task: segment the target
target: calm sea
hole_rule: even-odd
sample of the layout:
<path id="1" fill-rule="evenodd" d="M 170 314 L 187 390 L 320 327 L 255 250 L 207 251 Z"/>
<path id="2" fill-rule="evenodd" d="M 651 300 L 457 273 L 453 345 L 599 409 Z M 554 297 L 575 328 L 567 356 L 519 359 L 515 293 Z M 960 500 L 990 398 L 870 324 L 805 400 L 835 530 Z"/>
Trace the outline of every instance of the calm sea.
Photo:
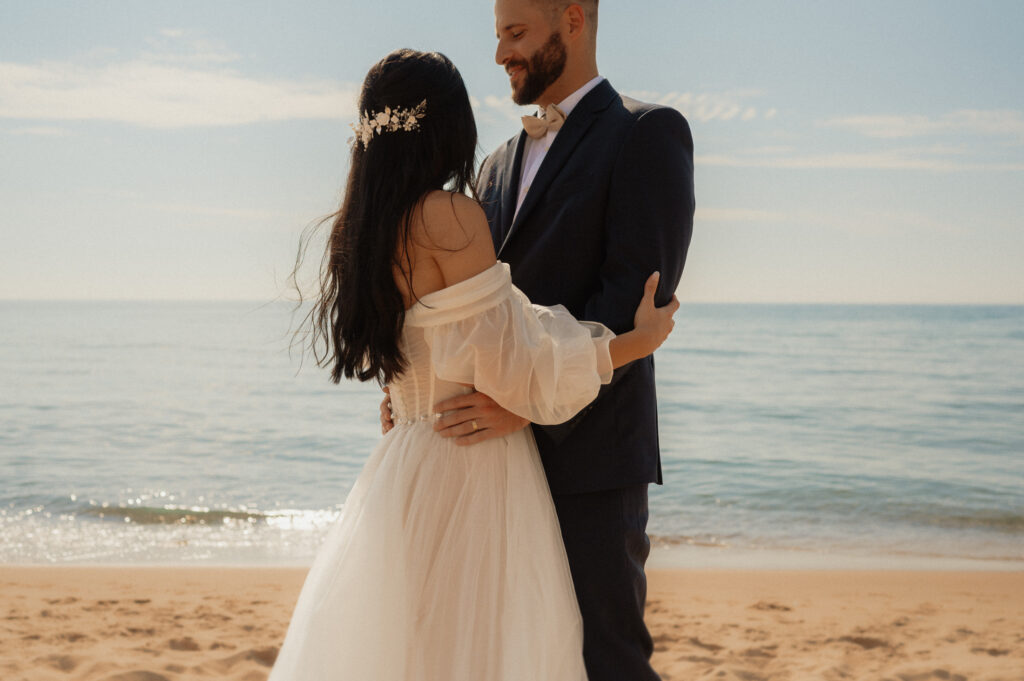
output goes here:
<path id="1" fill-rule="evenodd" d="M 1024 307 L 761 305 L 690 305 L 679 310 L 675 334 L 657 356 L 661 431 L 666 485 L 652 489 L 650 529 L 657 559 L 683 565 L 795 566 L 919 566 L 1024 569 Z M 309 564 L 379 433 L 377 414 L 380 393 L 375 385 L 329 384 L 324 371 L 288 352 L 291 307 L 286 303 L 0 302 L 0 563 Z"/>

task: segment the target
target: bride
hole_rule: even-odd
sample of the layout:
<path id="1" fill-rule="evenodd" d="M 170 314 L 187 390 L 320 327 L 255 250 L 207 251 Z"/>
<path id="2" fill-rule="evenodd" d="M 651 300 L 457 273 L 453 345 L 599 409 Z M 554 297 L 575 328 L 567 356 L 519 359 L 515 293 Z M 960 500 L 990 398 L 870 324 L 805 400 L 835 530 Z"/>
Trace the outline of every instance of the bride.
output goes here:
<path id="1" fill-rule="evenodd" d="M 333 220 L 316 303 L 309 317 L 314 354 L 336 383 L 343 377 L 388 383 L 395 424 L 373 451 L 309 570 L 269 681 L 584 681 L 581 622 L 555 512 L 530 428 L 464 448 L 433 432 L 434 403 L 477 388 L 506 408 L 536 423 L 564 422 L 594 399 L 614 368 L 652 353 L 667 338 L 678 302 L 654 308 L 655 274 L 648 282 L 636 313 L 634 330 L 616 337 L 601 324 L 575 321 L 563 308 L 534 306 L 511 284 L 508 266 L 497 261 L 485 215 L 466 191 L 472 192 L 476 129 L 467 91 L 457 70 L 443 54 L 398 50 L 372 67 L 364 80 L 345 198 Z"/>

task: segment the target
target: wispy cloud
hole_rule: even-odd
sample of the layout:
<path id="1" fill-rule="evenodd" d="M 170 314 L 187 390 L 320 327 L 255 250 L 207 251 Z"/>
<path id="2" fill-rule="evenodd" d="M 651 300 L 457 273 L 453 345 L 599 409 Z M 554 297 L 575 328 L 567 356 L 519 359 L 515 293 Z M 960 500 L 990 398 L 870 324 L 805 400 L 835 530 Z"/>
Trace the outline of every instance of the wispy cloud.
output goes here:
<path id="1" fill-rule="evenodd" d="M 201 34 L 178 28 L 165 28 L 158 31 L 158 35 L 149 37 L 146 41 L 150 49 L 140 55 L 148 60 L 164 63 L 213 64 L 222 64 L 239 61 L 242 57 L 220 41 L 212 40 Z"/>
<path id="2" fill-rule="evenodd" d="M 233 126 L 269 121 L 313 119 L 352 119 L 356 116 L 358 86 L 321 79 L 290 80 L 249 75 L 224 66 L 236 57 L 219 46 L 194 40 L 179 44 L 185 32 L 167 28 L 153 41 L 154 51 L 124 61 L 112 55 L 73 61 L 52 61 L 30 64 L 0 61 L 0 118 L 34 121 L 110 121 L 151 128 L 174 128 L 208 126 Z"/>
<path id="3" fill-rule="evenodd" d="M 751 105 L 748 100 L 759 97 L 760 92 L 752 90 L 735 90 L 717 93 L 631 91 L 624 93 L 629 97 L 678 109 L 691 121 L 707 122 L 712 121 L 734 121 L 771 120 L 777 116 L 777 108 L 761 108 Z M 518 121 L 521 116 L 531 114 L 536 108 L 532 106 L 521 106 L 514 104 L 509 96 L 488 95 L 481 100 L 473 100 L 477 114 L 496 122 Z"/>
<path id="4" fill-rule="evenodd" d="M 482 101 L 475 97 L 471 98 L 477 116 L 482 116 L 494 122 L 503 123 L 509 121 L 518 122 L 521 116 L 530 114 L 537 109 L 533 106 L 521 106 L 514 103 L 509 96 L 500 97 L 493 95 L 486 95 Z"/>
<path id="5" fill-rule="evenodd" d="M 860 152 L 836 152 L 816 154 L 716 154 L 698 155 L 694 161 L 699 165 L 747 168 L 865 170 L 892 170 L 952 172 L 1003 171 L 1015 172 L 1024 171 L 1024 163 L 1002 162 L 979 162 L 950 157 L 954 152 L 946 148 L 907 148 Z"/>
<path id="6" fill-rule="evenodd" d="M 965 226 L 938 220 L 934 216 L 911 210 L 855 209 L 851 211 L 837 211 L 806 209 L 784 211 L 780 210 L 698 206 L 694 221 L 702 224 L 723 223 L 753 227 L 785 225 L 806 227 L 816 229 L 824 228 L 862 235 L 882 235 L 895 232 L 904 233 L 964 233 Z"/>
<path id="7" fill-rule="evenodd" d="M 754 106 L 750 101 L 761 96 L 762 92 L 755 90 L 732 90 L 721 92 L 707 92 L 703 93 L 683 92 L 629 91 L 627 95 L 637 99 L 676 108 L 690 120 L 699 122 L 722 121 L 750 121 L 759 119 L 770 120 L 777 116 L 777 109 Z"/>
<path id="8" fill-rule="evenodd" d="M 936 117 L 921 115 L 888 115 L 858 116 L 834 118 L 823 122 L 823 126 L 849 130 L 871 138 L 892 139 L 939 135 L 975 135 L 998 136 L 1014 138 L 1019 142 L 1024 142 L 1024 113 L 1018 110 L 987 110 L 965 109 L 951 112 Z"/>

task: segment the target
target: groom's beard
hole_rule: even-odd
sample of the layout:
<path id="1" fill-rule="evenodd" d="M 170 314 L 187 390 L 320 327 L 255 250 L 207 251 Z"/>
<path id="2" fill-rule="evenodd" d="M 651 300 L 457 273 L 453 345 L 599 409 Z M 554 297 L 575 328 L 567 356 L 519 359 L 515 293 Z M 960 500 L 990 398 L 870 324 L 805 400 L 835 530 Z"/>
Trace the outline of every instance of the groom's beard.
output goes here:
<path id="1" fill-rule="evenodd" d="M 524 68 L 522 84 L 517 91 L 513 86 L 512 99 L 517 105 L 525 105 L 534 103 L 563 73 L 567 59 L 567 54 L 565 46 L 558 31 L 553 31 L 551 36 L 546 43 L 531 56 L 528 61 L 510 61 L 506 66 L 520 66 Z"/>

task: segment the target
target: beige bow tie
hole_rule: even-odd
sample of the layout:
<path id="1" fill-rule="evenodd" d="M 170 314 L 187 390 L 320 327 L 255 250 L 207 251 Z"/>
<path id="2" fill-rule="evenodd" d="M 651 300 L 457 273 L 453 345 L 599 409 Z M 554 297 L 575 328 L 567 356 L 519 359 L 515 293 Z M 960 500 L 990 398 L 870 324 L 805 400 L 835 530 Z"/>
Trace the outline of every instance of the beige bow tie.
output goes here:
<path id="1" fill-rule="evenodd" d="M 529 136 L 535 139 L 543 138 L 549 131 L 556 132 L 561 128 L 567 116 L 560 108 L 553 104 L 548 104 L 541 113 L 543 117 L 531 116 L 522 116 L 522 122 L 525 130 Z"/>

